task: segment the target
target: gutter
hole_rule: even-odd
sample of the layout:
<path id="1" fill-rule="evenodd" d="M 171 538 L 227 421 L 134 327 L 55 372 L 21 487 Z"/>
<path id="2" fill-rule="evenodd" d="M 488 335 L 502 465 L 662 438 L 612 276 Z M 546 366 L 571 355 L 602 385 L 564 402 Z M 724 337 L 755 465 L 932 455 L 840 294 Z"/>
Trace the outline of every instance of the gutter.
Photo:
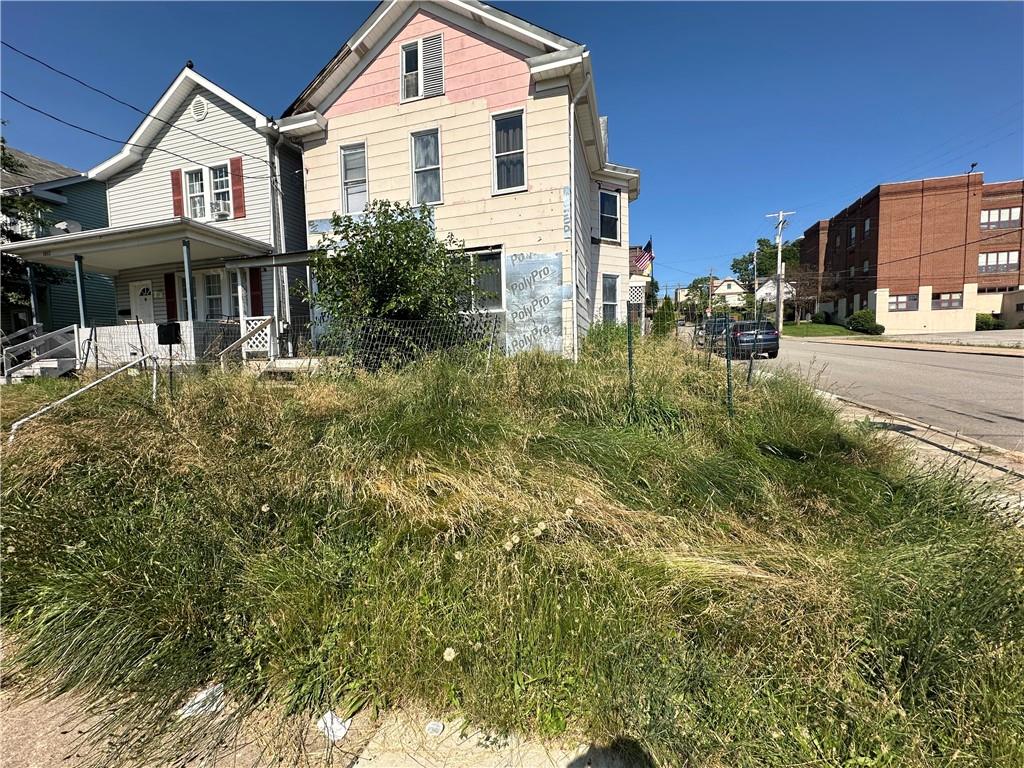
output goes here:
<path id="1" fill-rule="evenodd" d="M 578 259 L 576 253 L 576 219 L 575 215 L 577 202 L 576 197 L 575 172 L 575 109 L 577 104 L 587 92 L 587 88 L 591 81 L 591 74 L 587 73 L 581 89 L 570 102 L 569 109 L 570 155 L 570 229 L 572 261 L 572 308 L 573 348 L 573 363 L 578 362 L 579 347 L 578 340 Z"/>

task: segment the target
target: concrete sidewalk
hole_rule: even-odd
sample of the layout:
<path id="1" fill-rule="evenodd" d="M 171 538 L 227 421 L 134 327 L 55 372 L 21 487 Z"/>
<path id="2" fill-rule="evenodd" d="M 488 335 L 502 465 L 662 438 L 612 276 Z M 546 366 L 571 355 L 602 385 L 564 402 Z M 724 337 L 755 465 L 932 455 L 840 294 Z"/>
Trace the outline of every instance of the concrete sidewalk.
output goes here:
<path id="1" fill-rule="evenodd" d="M 892 339 L 881 337 L 782 337 L 788 341 L 798 341 L 808 343 L 854 346 L 939 352 L 1024 358 L 1024 348 L 1004 347 L 992 345 L 970 345 L 957 343 L 921 342 L 904 341 L 902 338 Z"/>

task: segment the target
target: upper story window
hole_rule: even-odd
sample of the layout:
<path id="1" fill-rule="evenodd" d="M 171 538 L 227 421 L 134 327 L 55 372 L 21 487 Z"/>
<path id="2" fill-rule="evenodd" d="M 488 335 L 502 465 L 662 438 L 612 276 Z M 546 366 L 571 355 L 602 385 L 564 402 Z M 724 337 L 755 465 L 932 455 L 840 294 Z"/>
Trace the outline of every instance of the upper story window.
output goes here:
<path id="1" fill-rule="evenodd" d="M 340 153 L 342 192 L 342 212 L 348 214 L 357 214 L 363 211 L 367 202 L 367 179 L 366 148 L 364 143 L 341 146 Z"/>
<path id="2" fill-rule="evenodd" d="M 202 169 L 198 169 L 185 172 L 186 190 L 188 201 L 189 216 L 194 219 L 206 219 L 206 202 L 204 172 Z"/>
<path id="3" fill-rule="evenodd" d="M 1021 207 L 1008 207 L 1006 208 L 982 210 L 980 216 L 980 226 L 982 230 L 1010 228 L 1019 228 L 1021 225 Z"/>
<path id="4" fill-rule="evenodd" d="M 439 128 L 411 134 L 412 154 L 413 186 L 413 205 L 428 204 L 437 204 L 442 203 Z"/>
<path id="5" fill-rule="evenodd" d="M 402 101 L 412 100 L 444 94 L 443 51 L 443 36 L 439 33 L 418 40 L 403 44 L 400 50 L 401 76 L 400 87 Z"/>
<path id="6" fill-rule="evenodd" d="M 600 190 L 600 239 L 619 241 L 619 192 Z"/>
<path id="7" fill-rule="evenodd" d="M 232 181 L 228 164 L 222 164 L 205 169 L 201 168 L 185 171 L 184 175 L 189 217 L 200 221 L 207 218 L 218 219 L 231 218 L 233 214 L 232 205 Z"/>
<path id="8" fill-rule="evenodd" d="M 494 178 L 494 192 L 522 191 L 526 189 L 525 141 L 524 128 L 524 115 L 522 111 L 493 116 Z"/>
<path id="9" fill-rule="evenodd" d="M 866 239 L 870 236 L 871 233 L 872 219 L 869 217 L 865 219 L 864 225 L 864 229 L 863 238 Z"/>
<path id="10" fill-rule="evenodd" d="M 852 246 L 856 244 L 857 230 L 856 225 L 849 225 L 849 245 Z"/>
<path id="11" fill-rule="evenodd" d="M 1007 251 L 1003 252 L 993 252 L 979 253 L 978 258 L 978 273 L 992 273 L 1018 271 L 1019 267 L 1019 251 Z"/>
<path id="12" fill-rule="evenodd" d="M 869 272 L 870 268 L 870 262 L 867 258 L 863 261 L 862 268 L 862 272 L 866 274 L 867 273 Z"/>

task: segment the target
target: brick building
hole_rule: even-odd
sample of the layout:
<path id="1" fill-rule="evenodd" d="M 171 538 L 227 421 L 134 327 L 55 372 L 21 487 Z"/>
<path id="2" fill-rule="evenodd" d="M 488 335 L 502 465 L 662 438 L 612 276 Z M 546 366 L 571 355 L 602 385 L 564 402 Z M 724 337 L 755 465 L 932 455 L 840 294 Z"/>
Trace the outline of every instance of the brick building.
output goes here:
<path id="1" fill-rule="evenodd" d="M 982 172 L 880 185 L 827 221 L 820 221 L 805 230 L 800 262 L 819 271 L 819 308 L 840 322 L 858 309 L 871 308 L 888 332 L 912 333 L 974 330 L 976 313 L 1001 314 L 1004 294 L 1024 288 L 1020 260 L 1023 249 L 1021 220 L 1024 180 L 985 183 Z"/>

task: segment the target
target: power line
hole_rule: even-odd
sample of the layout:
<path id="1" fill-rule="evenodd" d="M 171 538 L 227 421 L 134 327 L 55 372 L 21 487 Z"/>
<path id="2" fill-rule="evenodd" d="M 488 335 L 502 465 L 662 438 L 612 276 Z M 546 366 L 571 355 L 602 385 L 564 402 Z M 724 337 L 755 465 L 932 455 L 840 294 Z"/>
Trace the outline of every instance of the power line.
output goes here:
<path id="1" fill-rule="evenodd" d="M 138 107 L 51 64 L 14 46 L 6 41 L 0 41 L 3 46 L 28 59 L 86 88 L 138 113 L 156 120 L 168 126 L 219 147 L 251 158 L 259 161 L 271 168 L 271 165 L 268 160 L 244 151 L 216 141 L 181 126 L 176 125 Z"/>
<path id="2" fill-rule="evenodd" d="M 123 141 L 105 135 L 66 120 L 44 110 L 27 103 L 5 91 L 0 90 L 0 94 L 23 107 L 66 126 L 107 141 L 124 146 L 131 146 L 154 151 L 159 151 L 200 167 L 210 170 L 211 166 L 188 157 L 155 145 L 146 145 Z M 270 180 L 272 176 L 256 176 L 244 174 L 237 174 L 243 178 L 258 180 Z"/>

